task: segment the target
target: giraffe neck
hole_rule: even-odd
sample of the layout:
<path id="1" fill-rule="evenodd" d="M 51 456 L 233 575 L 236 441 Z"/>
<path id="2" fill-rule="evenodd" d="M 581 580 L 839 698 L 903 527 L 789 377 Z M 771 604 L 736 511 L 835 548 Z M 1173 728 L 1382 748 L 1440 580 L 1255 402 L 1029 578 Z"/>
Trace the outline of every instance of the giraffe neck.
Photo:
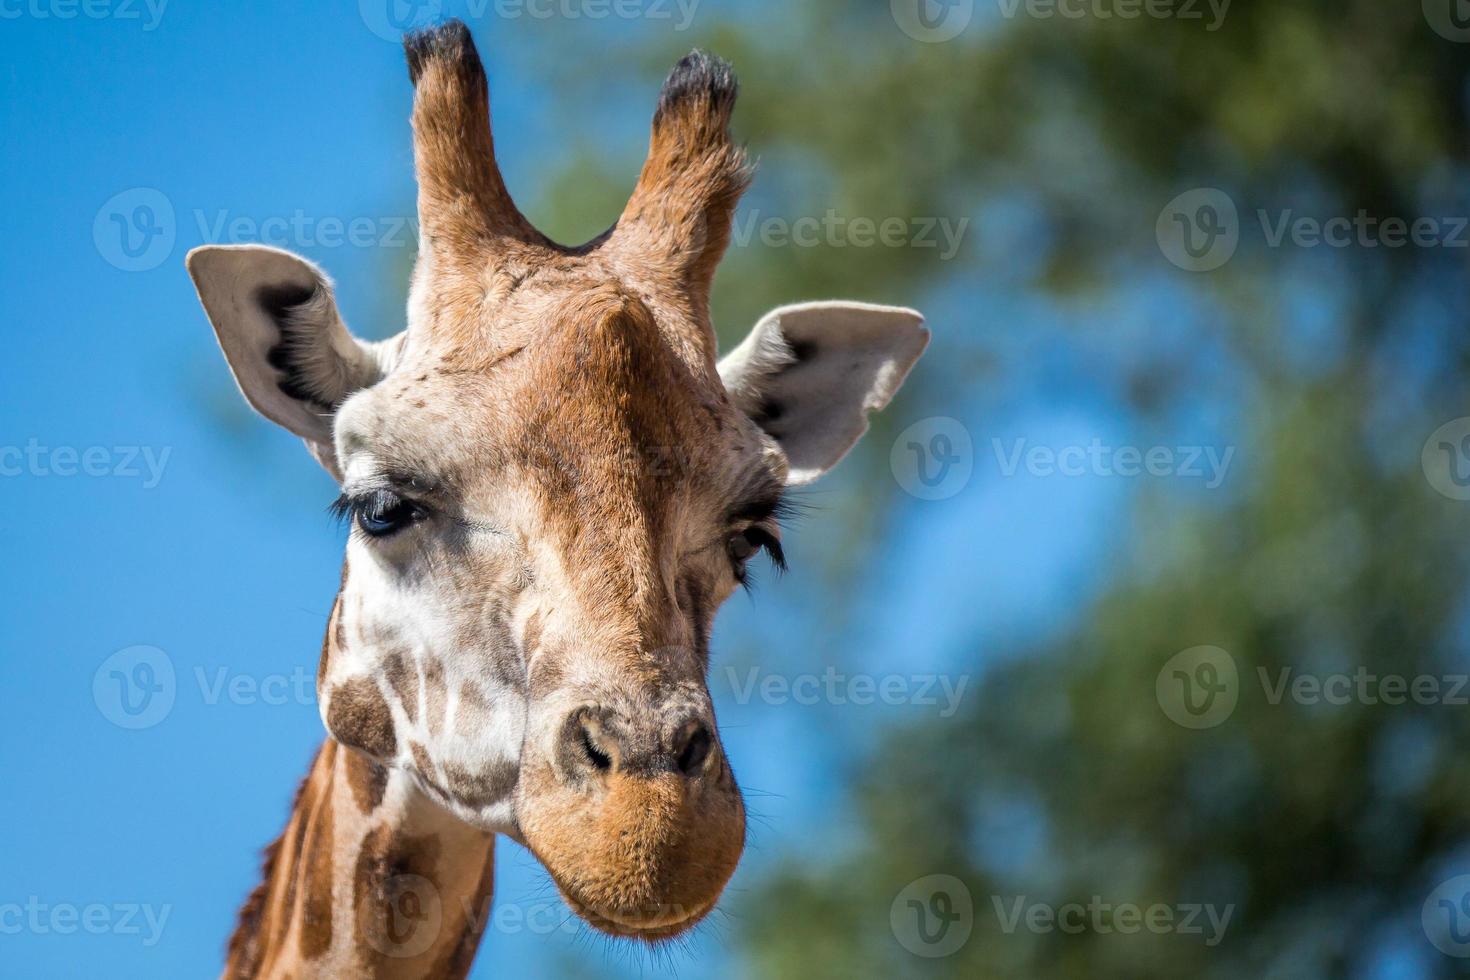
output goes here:
<path id="1" fill-rule="evenodd" d="M 407 774 L 381 766 L 327 738 L 300 789 L 284 833 L 265 852 L 264 879 L 246 902 L 228 951 L 225 980 L 356 976 L 382 978 L 465 977 L 488 919 L 492 879 L 494 834 L 470 827 L 421 794 Z"/>

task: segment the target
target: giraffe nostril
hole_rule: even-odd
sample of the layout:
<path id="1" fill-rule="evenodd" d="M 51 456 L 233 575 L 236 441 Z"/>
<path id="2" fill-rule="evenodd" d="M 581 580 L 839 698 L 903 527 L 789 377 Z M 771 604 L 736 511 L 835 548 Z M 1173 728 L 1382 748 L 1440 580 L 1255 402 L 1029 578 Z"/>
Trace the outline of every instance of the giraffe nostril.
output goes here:
<path id="1" fill-rule="evenodd" d="M 561 731 L 559 755 L 564 772 L 575 777 L 591 774 L 604 774 L 618 768 L 621 751 L 614 737 L 607 731 L 603 712 L 595 707 L 583 706 L 568 715 Z"/>
<path id="2" fill-rule="evenodd" d="M 600 772 L 606 772 L 612 768 L 612 759 L 598 748 L 591 732 L 584 722 L 581 728 L 581 747 L 594 769 Z"/>
<path id="3" fill-rule="evenodd" d="M 687 777 L 694 776 L 700 771 L 709 755 L 713 744 L 713 739 L 707 727 L 699 722 L 686 735 L 684 743 L 677 751 L 677 767 Z"/>
<path id="4" fill-rule="evenodd" d="M 676 774 L 683 778 L 699 777 L 709 768 L 711 759 L 719 752 L 713 728 L 700 716 L 688 717 L 673 732 L 631 728 L 610 709 L 588 705 L 576 709 L 567 716 L 561 730 L 557 752 L 562 775 L 576 783 L 591 777 L 598 782 L 615 777 L 655 778 L 660 774 Z"/>

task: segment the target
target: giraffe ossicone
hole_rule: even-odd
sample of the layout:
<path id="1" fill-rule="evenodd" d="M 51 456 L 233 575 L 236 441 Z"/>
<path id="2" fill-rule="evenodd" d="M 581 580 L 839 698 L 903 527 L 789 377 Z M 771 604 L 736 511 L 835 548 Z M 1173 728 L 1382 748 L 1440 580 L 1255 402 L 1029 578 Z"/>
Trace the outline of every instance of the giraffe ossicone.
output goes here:
<path id="1" fill-rule="evenodd" d="M 894 395 L 929 339 L 915 311 L 856 303 L 813 303 L 776 309 L 729 355 L 718 361 L 708 291 L 750 169 L 727 129 L 737 87 L 727 64 L 696 51 L 678 64 L 661 91 L 647 159 L 626 210 L 607 234 L 576 248 L 550 242 L 515 207 L 495 163 L 485 75 L 467 29 L 456 21 L 407 37 L 421 240 L 401 335 L 375 344 L 353 338 L 338 312 L 330 279 L 306 259 L 265 246 L 204 246 L 186 262 L 238 386 L 252 407 L 300 437 L 342 488 L 337 507 L 351 522 L 340 590 L 330 614 L 317 683 L 326 740 L 231 942 L 226 976 L 464 976 L 487 924 L 494 834 L 513 836 L 543 863 L 570 909 L 601 932 L 656 941 L 684 933 L 712 910 L 743 852 L 746 815 L 706 685 L 710 622 L 761 550 L 779 564 L 783 492 L 833 467 Z"/>

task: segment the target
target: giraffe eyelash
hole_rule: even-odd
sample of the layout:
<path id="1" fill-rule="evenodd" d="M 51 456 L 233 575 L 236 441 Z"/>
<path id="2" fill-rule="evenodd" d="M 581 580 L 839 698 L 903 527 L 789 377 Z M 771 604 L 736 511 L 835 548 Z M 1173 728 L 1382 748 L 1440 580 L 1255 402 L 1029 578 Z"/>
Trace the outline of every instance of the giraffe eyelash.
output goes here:
<path id="1" fill-rule="evenodd" d="M 753 524 L 738 535 L 758 551 L 764 551 L 778 575 L 784 574 L 789 568 L 779 538 L 769 529 Z M 755 576 L 750 567 L 749 558 L 742 561 L 732 561 L 732 570 L 737 584 L 749 594 L 753 594 L 756 582 Z M 754 557 L 754 552 L 748 557 Z"/>
<path id="2" fill-rule="evenodd" d="M 747 539 L 759 549 L 764 550 L 779 573 L 787 572 L 788 566 L 779 538 L 768 529 L 756 525 L 746 529 L 744 534 Z"/>
<path id="3" fill-rule="evenodd" d="M 347 522 L 361 512 L 370 509 L 386 509 L 399 499 L 397 495 L 382 489 L 356 493 L 343 492 L 328 505 L 328 514 L 338 522 Z"/>
<path id="4" fill-rule="evenodd" d="M 744 528 L 737 533 L 758 550 L 765 552 L 778 575 L 785 573 L 789 567 L 781 542 L 780 531 L 804 516 L 806 507 L 785 488 L 779 488 L 759 495 L 736 509 L 732 516 L 732 523 Z M 732 563 L 732 567 L 737 583 L 749 593 L 754 591 L 755 578 L 748 561 Z"/>
<path id="5" fill-rule="evenodd" d="M 377 489 L 360 493 L 342 493 L 329 507 L 329 513 L 339 521 L 351 521 L 353 529 L 371 538 L 379 539 L 388 537 L 424 518 L 430 512 L 424 506 L 391 490 Z"/>

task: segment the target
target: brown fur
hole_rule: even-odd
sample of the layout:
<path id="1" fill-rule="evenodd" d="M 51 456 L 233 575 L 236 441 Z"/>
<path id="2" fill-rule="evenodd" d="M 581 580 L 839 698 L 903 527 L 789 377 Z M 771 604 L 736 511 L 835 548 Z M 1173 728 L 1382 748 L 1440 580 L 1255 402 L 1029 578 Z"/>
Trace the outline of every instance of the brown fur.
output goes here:
<path id="1" fill-rule="evenodd" d="M 408 664 L 402 654 L 395 652 L 388 656 L 384 663 L 385 673 L 410 722 L 416 722 L 418 710 L 418 677 L 416 669 Z"/>
<path id="2" fill-rule="evenodd" d="M 262 951 L 261 935 L 264 913 L 273 889 L 278 888 L 277 877 L 285 867 L 281 860 L 281 851 L 288 838 L 298 833 L 300 822 L 299 814 L 308 808 L 307 791 L 313 784 L 322 761 L 322 755 L 336 744 L 329 741 L 318 749 L 308 772 L 299 785 L 293 800 L 291 818 L 281 835 L 264 849 L 262 855 L 262 880 L 251 892 L 239 913 L 236 927 L 228 943 L 225 976 L 234 980 L 250 980 L 257 975 Z"/>
<path id="3" fill-rule="evenodd" d="M 319 807 L 313 813 L 308 835 L 303 841 L 303 850 L 311 856 L 305 865 L 303 886 L 304 894 L 299 910 L 293 910 L 293 916 L 299 923 L 298 937 L 302 956 L 308 960 L 320 958 L 331 947 L 333 934 L 332 915 L 332 894 L 334 847 L 335 842 L 331 793 L 323 793 Z"/>
<path id="4" fill-rule="evenodd" d="M 247 902 L 230 945 L 224 977 L 231 980 L 261 977 L 464 977 L 486 921 L 472 910 L 487 908 L 492 884 L 492 837 L 455 822 L 425 801 L 387 813 L 349 805 L 365 785 L 375 784 L 380 767 L 329 740 L 323 744 L 298 794 L 286 832 L 267 851 L 264 880 Z M 432 921 L 415 922 L 411 896 L 404 889 L 432 897 L 437 914 Z M 346 920 L 333 916 L 341 901 L 353 912 Z M 423 941 L 421 952 L 403 944 Z M 416 937 L 412 931 L 420 926 L 430 931 Z M 345 864 L 337 860 L 342 853 L 351 856 Z"/>
<path id="5" fill-rule="evenodd" d="M 492 242 L 503 247 L 509 242 L 546 246 L 550 243 L 526 221 L 514 204 L 496 166 L 489 112 L 488 88 L 483 69 L 467 28 L 453 21 L 442 28 L 405 37 L 405 50 L 415 90 L 413 121 L 416 167 L 424 229 L 436 251 L 472 258 L 481 255 Z"/>
<path id="6" fill-rule="evenodd" d="M 550 868 L 562 869 L 554 877 L 573 908 L 588 922 L 605 931 L 654 939 L 683 932 L 711 910 L 710 893 L 716 893 L 733 871 L 743 849 L 743 809 L 729 810 L 718 803 L 724 794 L 692 791 L 671 773 L 653 777 L 615 775 L 607 780 L 607 799 L 594 810 L 567 799 L 567 788 L 542 769 L 535 778 L 535 792 L 544 802 L 526 822 L 524 830 L 537 856 Z"/>
<path id="7" fill-rule="evenodd" d="M 349 781 L 356 801 L 362 814 L 369 815 L 381 804 L 386 787 L 388 775 L 386 767 L 373 760 L 357 757 L 348 768 Z"/>
<path id="8" fill-rule="evenodd" d="M 697 51 L 680 62 L 664 88 L 654 122 L 648 155 L 631 199 L 608 245 L 629 255 L 652 272 L 662 290 L 688 299 L 687 314 L 699 324 L 699 341 L 711 358 L 715 355 L 714 335 L 708 319 L 708 292 L 717 265 L 728 245 L 734 208 L 752 178 L 745 151 L 731 141 L 728 129 L 738 89 L 730 70 Z"/>
<path id="9" fill-rule="evenodd" d="M 445 944 L 442 958 L 428 974 L 432 977 L 462 977 L 468 974 L 490 916 L 490 902 L 493 886 L 493 850 L 485 861 L 479 882 L 470 896 L 465 908 L 473 911 L 473 917 L 464 930 L 458 942 Z"/>
<path id="10" fill-rule="evenodd" d="M 349 743 L 379 758 L 390 758 L 396 753 L 396 736 L 390 710 L 376 684 L 368 678 L 354 678 L 332 689 L 329 703 L 327 724 L 330 730 L 348 739 Z"/>
<path id="11" fill-rule="evenodd" d="M 424 662 L 424 690 L 426 698 L 426 723 L 431 734 L 442 730 L 446 706 L 447 691 L 443 667 L 439 661 L 431 659 Z"/>
<path id="12" fill-rule="evenodd" d="M 750 170 L 728 131 L 736 88 L 727 66 L 698 53 L 679 63 L 661 95 L 645 164 L 627 209 L 611 232 L 577 249 L 555 245 L 518 212 L 495 163 L 486 79 L 466 28 L 456 22 L 405 41 L 414 92 L 413 129 L 423 239 L 410 302 L 410 329 L 393 371 L 350 410 L 385 412 L 395 425 L 336 428 L 343 465 L 359 447 L 425 479 L 444 500 L 491 501 L 517 487 L 530 512 L 515 558 L 491 561 L 471 549 L 452 550 L 430 566 L 456 599 L 454 643 L 486 649 L 515 645 L 510 620 L 486 600 L 491 586 L 511 594 L 544 577 L 565 586 L 568 601 L 543 604 L 522 627 L 523 669 L 511 676 L 556 732 L 577 700 L 595 700 L 602 713 L 586 721 L 589 742 L 605 738 L 606 772 L 573 741 L 528 743 L 520 763 L 437 764 L 431 747 L 394 728 L 394 699 L 408 722 L 434 735 L 443 728 L 452 691 L 469 732 L 494 708 L 476 689 L 412 643 L 401 643 L 387 617 L 372 623 L 361 592 L 333 606 L 319 675 L 329 730 L 353 752 L 329 740 L 304 784 L 286 831 L 267 853 L 265 881 L 247 903 L 231 947 L 227 977 L 281 974 L 463 976 L 486 921 L 466 913 L 489 900 L 492 840 L 432 801 L 470 808 L 512 793 L 527 840 L 578 913 L 604 931 L 656 940 L 682 932 L 711 910 L 744 847 L 744 808 L 718 740 L 703 760 L 673 771 L 687 733 L 712 722 L 701 652 L 713 610 L 734 585 L 723 549 L 732 488 L 774 478 L 753 423 L 732 405 L 717 374 L 707 292 Z M 432 911 L 440 919 L 426 948 L 401 957 L 400 915 Z M 352 672 L 351 642 L 383 654 L 365 675 Z"/>

